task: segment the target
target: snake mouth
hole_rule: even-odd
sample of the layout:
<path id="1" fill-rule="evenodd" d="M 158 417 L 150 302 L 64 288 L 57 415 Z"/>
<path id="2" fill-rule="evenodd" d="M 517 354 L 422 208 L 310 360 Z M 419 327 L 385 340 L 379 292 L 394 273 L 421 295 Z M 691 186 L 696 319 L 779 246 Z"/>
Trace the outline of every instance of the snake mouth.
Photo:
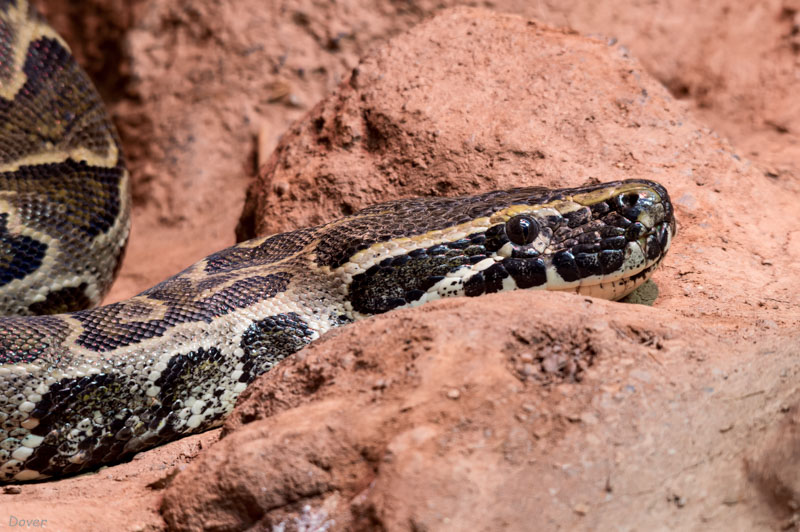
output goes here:
<path id="1" fill-rule="evenodd" d="M 548 289 L 566 291 L 614 300 L 623 298 L 645 282 L 665 257 L 676 231 L 674 211 L 667 192 L 660 184 L 643 180 L 622 182 L 618 185 L 601 189 L 604 194 L 600 196 L 594 191 L 575 198 L 575 202 L 583 205 L 578 211 L 588 209 L 592 216 L 590 220 L 579 226 L 556 244 L 562 248 L 551 256 Z"/>
<path id="2" fill-rule="evenodd" d="M 675 233 L 675 224 L 673 220 L 659 223 L 639 237 L 626 243 L 622 256 L 622 263 L 616 271 L 603 275 L 588 275 L 575 282 L 569 283 L 554 281 L 550 289 L 573 292 L 583 295 L 613 300 L 622 299 L 648 280 L 655 269 L 660 265 L 668 250 Z"/>

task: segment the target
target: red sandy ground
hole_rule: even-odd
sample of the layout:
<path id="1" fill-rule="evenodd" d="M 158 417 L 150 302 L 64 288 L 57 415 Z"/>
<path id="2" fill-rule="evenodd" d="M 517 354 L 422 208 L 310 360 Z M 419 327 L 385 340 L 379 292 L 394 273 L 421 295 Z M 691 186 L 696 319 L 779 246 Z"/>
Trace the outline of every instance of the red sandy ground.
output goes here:
<path id="1" fill-rule="evenodd" d="M 787 1 L 655 2 L 491 2 L 492 11 L 450 10 L 429 21 L 447 2 L 235 2 L 140 0 L 131 4 L 97 0 L 68 6 L 53 1 L 42 6 L 101 87 L 121 131 L 134 179 L 134 228 L 123 270 L 108 301 L 130 296 L 233 241 L 248 184 L 253 184 L 238 234 L 265 234 L 331 219 L 377 201 L 416 194 L 454 194 L 522 184 L 565 186 L 630 177 L 659 179 L 672 193 L 680 226 L 672 251 L 654 278 L 660 295 L 652 308 L 599 301 L 562 294 L 519 293 L 441 302 L 364 321 L 330 334 L 257 382 L 223 430 L 190 438 L 138 455 L 133 461 L 76 478 L 9 488 L 0 496 L 0 527 L 10 518 L 45 519 L 50 530 L 439 529 L 771 529 L 796 526 L 797 482 L 798 265 L 800 261 L 798 174 L 800 118 L 800 4 Z"/>

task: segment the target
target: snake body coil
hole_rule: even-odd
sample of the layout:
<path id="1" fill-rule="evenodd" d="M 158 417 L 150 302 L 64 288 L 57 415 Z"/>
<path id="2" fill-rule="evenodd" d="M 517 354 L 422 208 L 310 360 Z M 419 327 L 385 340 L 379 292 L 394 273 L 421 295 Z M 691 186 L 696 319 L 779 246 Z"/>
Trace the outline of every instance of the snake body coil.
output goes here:
<path id="1" fill-rule="evenodd" d="M 130 300 L 88 310 L 69 311 L 98 302 L 110 281 L 127 235 L 127 179 L 115 133 L 92 87 L 61 40 L 22 0 L 0 2 L 0 164 L 0 278 L 6 310 L 23 314 L 63 312 L 55 315 L 0 318 L 0 481 L 22 481 L 83 471 L 178 437 L 219 425 L 248 383 L 331 328 L 367 316 L 444 297 L 481 294 L 521 288 L 564 290 L 619 300 L 647 279 L 666 254 L 675 230 L 672 207 L 664 187 L 650 181 L 624 181 L 571 189 L 521 188 L 466 197 L 410 199 L 381 204 L 329 224 L 245 242 L 212 255 Z"/>

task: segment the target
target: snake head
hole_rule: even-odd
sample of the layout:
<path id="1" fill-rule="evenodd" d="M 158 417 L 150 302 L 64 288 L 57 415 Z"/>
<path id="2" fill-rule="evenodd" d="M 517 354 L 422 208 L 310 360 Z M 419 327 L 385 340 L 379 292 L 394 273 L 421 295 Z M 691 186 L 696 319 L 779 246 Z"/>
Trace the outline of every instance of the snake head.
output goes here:
<path id="1" fill-rule="evenodd" d="M 568 291 L 615 300 L 624 297 L 645 281 L 665 256 L 676 231 L 673 207 L 663 186 L 650 181 L 633 180 L 562 191 L 537 204 L 513 205 L 496 213 L 491 219 L 493 224 L 486 232 L 488 249 L 509 274 L 514 283 L 506 282 L 508 288 L 542 288 Z M 465 295 L 478 295 L 470 287 L 477 280 L 467 281 Z M 524 233 L 519 232 L 522 225 L 525 229 Z M 492 277 L 491 271 L 483 275 Z"/>
<path id="2" fill-rule="evenodd" d="M 397 232 L 403 214 L 411 228 L 397 236 L 378 236 L 375 242 L 360 245 L 340 264 L 348 290 L 348 300 L 357 314 L 372 314 L 450 296 L 474 296 L 506 290 L 530 288 L 567 291 L 614 300 L 624 297 L 649 278 L 666 254 L 676 230 L 673 208 L 664 186 L 645 180 L 629 180 L 571 189 L 520 188 L 467 197 L 405 200 L 370 209 L 353 217 L 359 223 L 373 215 Z"/>

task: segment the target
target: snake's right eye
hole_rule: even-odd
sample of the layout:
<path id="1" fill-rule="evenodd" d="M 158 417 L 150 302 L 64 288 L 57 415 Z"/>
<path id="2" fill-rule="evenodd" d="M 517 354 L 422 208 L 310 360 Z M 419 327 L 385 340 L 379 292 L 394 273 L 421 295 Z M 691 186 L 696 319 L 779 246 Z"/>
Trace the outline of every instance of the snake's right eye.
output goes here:
<path id="1" fill-rule="evenodd" d="M 523 246 L 532 243 L 539 233 L 539 225 L 537 221 L 528 215 L 518 215 L 513 217 L 506 222 L 506 234 L 511 242 L 518 245 Z"/>
<path id="2" fill-rule="evenodd" d="M 634 192 L 627 192 L 622 194 L 621 194 L 616 198 L 618 206 L 622 209 L 629 209 L 635 207 L 639 201 L 640 197 L 638 193 Z"/>

